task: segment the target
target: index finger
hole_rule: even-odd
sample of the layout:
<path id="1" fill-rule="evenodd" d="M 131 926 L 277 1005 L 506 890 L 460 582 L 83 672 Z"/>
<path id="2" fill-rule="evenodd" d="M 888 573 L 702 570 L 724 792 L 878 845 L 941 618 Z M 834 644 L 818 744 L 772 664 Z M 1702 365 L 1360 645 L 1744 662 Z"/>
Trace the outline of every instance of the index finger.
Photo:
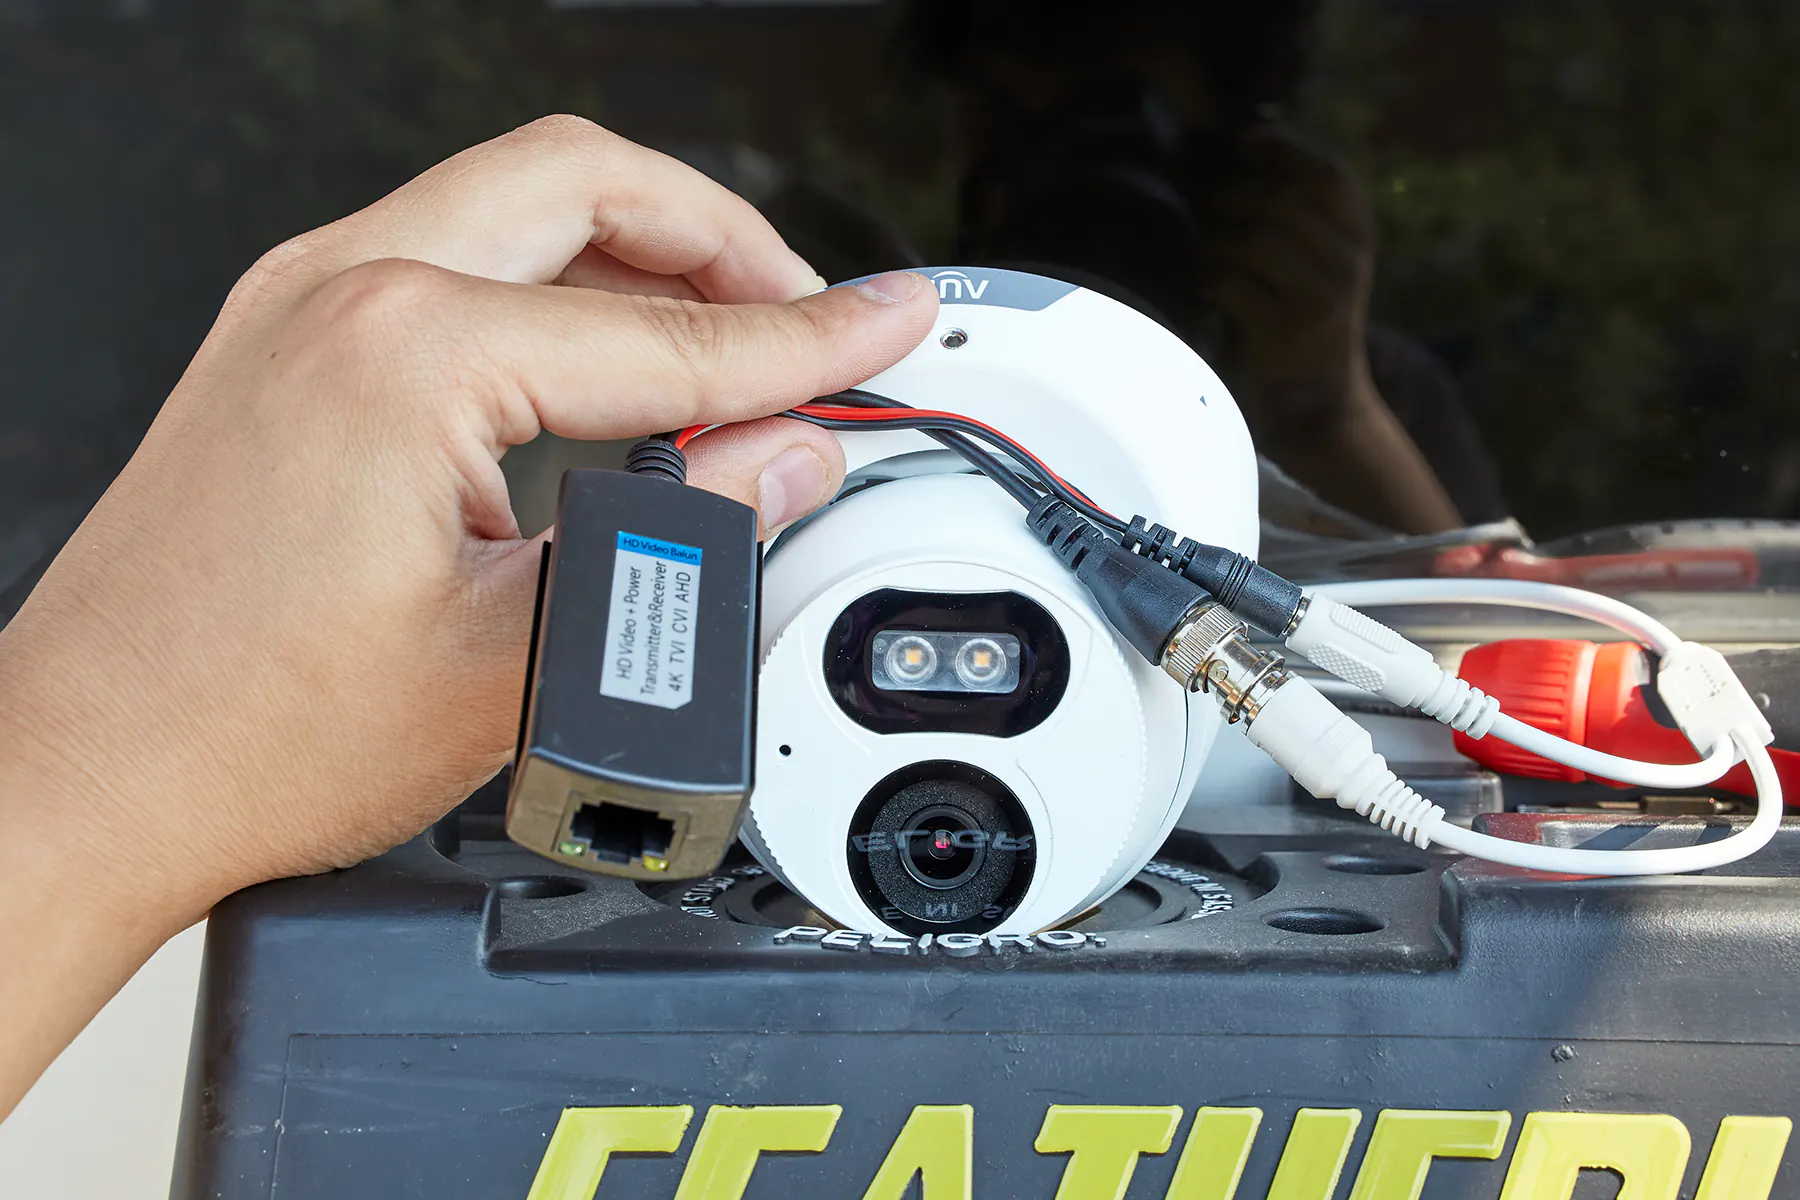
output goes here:
<path id="1" fill-rule="evenodd" d="M 727 303 L 783 303 L 818 289 L 824 283 L 747 201 L 680 161 L 631 142 L 580 117 L 547 117 L 446 160 L 366 209 L 311 235 L 325 252 L 321 265 L 328 274 L 380 259 L 414 259 L 465 274 L 514 283 L 551 283 L 590 244 L 632 268 L 660 275 L 684 277 L 705 300 Z"/>

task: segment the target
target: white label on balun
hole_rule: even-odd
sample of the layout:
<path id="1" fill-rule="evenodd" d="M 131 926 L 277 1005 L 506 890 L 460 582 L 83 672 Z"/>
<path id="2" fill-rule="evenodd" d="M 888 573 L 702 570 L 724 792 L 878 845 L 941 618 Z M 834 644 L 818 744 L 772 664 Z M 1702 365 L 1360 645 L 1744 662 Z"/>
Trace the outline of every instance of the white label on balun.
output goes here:
<path id="1" fill-rule="evenodd" d="M 670 709 L 681 708 L 691 701 L 695 655 L 695 629 L 702 560 L 702 549 L 622 531 L 618 533 L 600 693 L 609 697 Z"/>

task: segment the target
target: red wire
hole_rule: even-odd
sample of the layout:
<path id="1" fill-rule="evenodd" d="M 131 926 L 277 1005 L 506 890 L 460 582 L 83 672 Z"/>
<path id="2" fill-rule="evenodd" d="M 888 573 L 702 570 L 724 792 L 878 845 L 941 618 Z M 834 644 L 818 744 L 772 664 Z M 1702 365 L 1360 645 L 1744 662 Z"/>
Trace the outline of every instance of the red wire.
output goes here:
<path id="1" fill-rule="evenodd" d="M 955 419 L 973 425 L 989 433 L 1048 477 L 1067 488 L 1088 503 L 1093 503 L 1085 494 L 1058 475 L 1041 460 L 1010 437 L 986 423 L 962 414 L 930 409 L 876 409 L 809 404 L 798 406 L 794 411 L 835 420 L 849 420 L 878 425 L 886 421 L 923 417 Z"/>
<path id="2" fill-rule="evenodd" d="M 902 409 L 847 407 L 822 404 L 799 405 L 792 411 L 833 420 L 843 420 L 878 425 L 899 419 L 928 418 L 952 419 L 973 425 L 989 433 L 1022 459 L 1088 503 L 1094 504 L 1085 494 L 1058 475 L 1044 462 L 1013 439 L 990 425 L 965 415 L 941 410 L 908 408 Z M 674 447 L 684 449 L 696 436 L 714 427 L 709 424 L 697 424 L 682 429 L 674 438 Z"/>

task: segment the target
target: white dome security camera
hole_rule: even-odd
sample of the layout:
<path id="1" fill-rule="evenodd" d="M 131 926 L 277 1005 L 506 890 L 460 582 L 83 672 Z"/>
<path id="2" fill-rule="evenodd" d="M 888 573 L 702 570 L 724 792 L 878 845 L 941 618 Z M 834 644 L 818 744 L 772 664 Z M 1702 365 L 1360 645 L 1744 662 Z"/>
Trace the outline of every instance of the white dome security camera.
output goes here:
<path id="1" fill-rule="evenodd" d="M 1140 869 L 1177 821 L 1226 714 L 1304 789 L 1403 839 L 1529 869 L 1611 875 L 1679 873 L 1732 863 L 1768 844 L 1783 819 L 1769 720 L 1723 656 L 1619 601 L 1570 588 L 1515 580 L 1405 579 L 1302 588 L 1257 563 L 1256 462 L 1242 417 L 1216 376 L 1173 335 L 1123 305 L 1072 285 L 1020 273 L 937 271 L 944 321 L 928 341 L 871 384 L 793 407 L 788 415 L 843 432 L 850 471 L 837 499 L 758 556 L 752 509 L 675 491 L 696 426 L 639 442 L 622 472 L 572 473 L 565 481 L 555 546 L 546 557 L 520 757 L 509 802 L 508 832 L 523 844 L 589 869 L 642 877 L 716 862 L 758 774 L 741 835 L 764 864 L 833 920 L 863 932 L 961 939 L 1037 934 L 1092 908 Z M 1759 797 L 1756 819 L 1731 837 L 1691 845 L 1622 851 L 1525 843 L 1457 826 L 1395 774 L 1365 731 L 1274 650 L 1250 641 L 1250 625 L 1346 684 L 1480 738 L 1490 735 L 1588 774 L 1651 788 L 1703 786 L 1745 761 Z M 1525 723 L 1418 646 L 1351 605 L 1500 603 L 1590 618 L 1619 629 L 1660 656 L 1656 691 L 1703 760 L 1675 765 L 1619 758 Z M 673 584 L 645 603 L 635 587 L 650 575 Z M 633 631 L 640 602 L 651 626 L 639 656 Z M 611 588 L 611 606 L 593 605 L 596 585 Z M 608 710 L 598 696 L 652 712 Z M 703 561 L 712 600 L 699 601 Z"/>
<path id="2" fill-rule="evenodd" d="M 945 319 L 920 349 L 863 388 L 795 406 L 788 415 L 844 432 L 849 474 L 837 500 L 757 554 L 752 509 L 679 491 L 692 427 L 638 443 L 623 472 L 573 473 L 565 480 L 556 546 L 547 554 L 520 757 L 509 802 L 508 832 L 521 843 L 585 868 L 640 877 L 716 862 L 756 775 L 742 836 L 763 863 L 833 920 L 868 934 L 959 937 L 952 954 L 981 938 L 1038 934 L 1092 908 L 1142 867 L 1178 819 L 1226 715 L 1305 790 L 1403 839 L 1529 869 L 1607 875 L 1680 873 L 1732 863 L 1768 844 L 1784 812 L 1768 719 L 1723 656 L 1619 601 L 1566 587 L 1513 580 L 1403 579 L 1302 588 L 1257 563 L 1256 465 L 1244 421 L 1216 376 L 1175 337 L 1127 307 L 1071 285 L 1024 274 L 946 269 L 936 273 Z M 1756 819 L 1731 837 L 1689 845 L 1624 851 L 1525 843 L 1462 827 L 1396 776 L 1364 730 L 1278 652 L 1249 640 L 1252 625 L 1341 682 L 1480 738 L 1491 735 L 1589 774 L 1651 788 L 1703 786 L 1745 761 L 1759 796 Z M 1418 646 L 1351 605 L 1500 603 L 1585 617 L 1619 629 L 1660 656 L 1656 691 L 1703 760 L 1675 765 L 1618 758 L 1525 723 Z M 651 572 L 673 585 L 647 602 L 645 652 L 634 654 L 638 580 Z M 685 669 L 652 673 L 660 649 Z M 596 585 L 611 588 L 611 606 L 593 605 Z M 650 712 L 606 710 L 598 696 Z M 713 599 L 699 601 L 702 561 Z"/>
<path id="3" fill-rule="evenodd" d="M 1062 922 L 1112 894 L 1152 856 L 1179 817 L 1222 721 L 1214 698 L 1182 691 L 1118 637 L 1083 585 L 1026 526 L 1016 501 L 920 431 L 845 433 L 849 477 L 835 502 L 779 539 L 765 556 L 756 786 L 742 836 L 761 862 L 833 920 L 860 931 L 903 933 L 1032 933 Z M 920 409 L 945 409 L 1001 427 L 1113 513 L 1153 513 L 1197 539 L 1254 557 L 1258 536 L 1255 456 L 1242 416 L 1219 378 L 1175 335 L 1121 303 L 1064 282 L 1017 272 L 964 268 L 932 272 L 944 304 L 936 330 L 918 349 L 866 388 Z"/>

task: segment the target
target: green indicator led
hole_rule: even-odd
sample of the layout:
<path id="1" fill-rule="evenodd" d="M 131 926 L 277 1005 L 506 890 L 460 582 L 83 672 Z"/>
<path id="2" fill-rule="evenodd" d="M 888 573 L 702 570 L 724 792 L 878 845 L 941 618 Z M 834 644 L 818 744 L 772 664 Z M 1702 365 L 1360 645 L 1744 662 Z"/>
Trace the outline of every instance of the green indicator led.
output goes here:
<path id="1" fill-rule="evenodd" d="M 580 844 L 572 841 L 565 841 L 558 844 L 558 852 L 566 856 L 575 857 L 583 857 L 586 849 Z"/>

